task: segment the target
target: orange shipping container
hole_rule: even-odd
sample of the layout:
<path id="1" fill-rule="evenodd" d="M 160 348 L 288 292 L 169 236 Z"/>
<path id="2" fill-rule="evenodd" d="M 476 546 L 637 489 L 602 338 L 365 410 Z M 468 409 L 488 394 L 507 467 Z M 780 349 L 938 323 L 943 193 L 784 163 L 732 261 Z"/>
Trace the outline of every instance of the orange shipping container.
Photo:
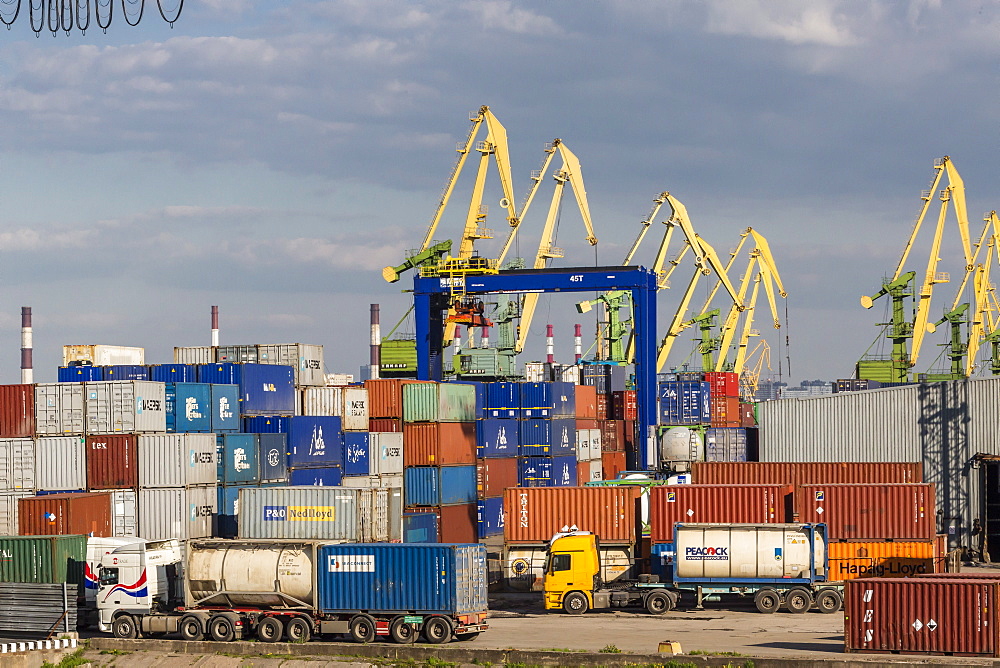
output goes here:
<path id="1" fill-rule="evenodd" d="M 472 422 L 453 422 L 451 423 L 406 423 L 403 428 L 404 462 L 405 466 L 436 466 L 462 464 L 474 464 L 476 460 L 476 424 Z"/>
<path id="2" fill-rule="evenodd" d="M 477 491 L 480 499 L 500 497 L 507 488 L 513 488 L 518 486 L 518 461 L 516 457 L 498 458 L 479 459 L 477 463 Z"/>
<path id="3" fill-rule="evenodd" d="M 717 397 L 713 395 L 710 398 L 710 424 L 714 427 L 740 427 L 742 422 L 742 417 L 740 407 L 740 402 L 738 397 Z"/>
<path id="4" fill-rule="evenodd" d="M 596 387 L 592 386 L 578 385 L 575 389 L 575 414 L 578 419 L 598 419 L 597 406 L 597 394 Z"/>
<path id="5" fill-rule="evenodd" d="M 545 543 L 565 527 L 575 526 L 582 531 L 590 531 L 598 536 L 602 544 L 633 544 L 637 537 L 637 506 L 640 489 L 636 487 L 553 487 L 549 488 L 527 488 L 507 489 L 504 494 L 504 511 L 506 519 L 504 536 L 507 543 Z"/>
<path id="6" fill-rule="evenodd" d="M 797 485 L 827 483 L 914 483 L 923 482 L 921 463 L 851 462 L 847 463 L 831 462 L 693 462 L 692 467 L 692 480 L 697 484 L 778 484 Z"/>
<path id="7" fill-rule="evenodd" d="M 603 451 L 601 457 L 602 461 L 603 477 L 604 480 L 612 480 L 617 479 L 620 472 L 626 470 L 626 460 L 624 452 L 613 452 Z"/>
<path id="8" fill-rule="evenodd" d="M 18 500 L 18 531 L 20 535 L 49 535 L 92 534 L 96 536 L 113 536 L 112 494 L 107 492 L 92 493 L 58 494 L 22 498 Z"/>
<path id="9" fill-rule="evenodd" d="M 427 382 L 432 381 L 420 381 L 409 379 L 378 379 L 364 381 L 369 394 L 369 418 L 393 418 L 402 419 L 403 415 L 403 386 L 410 383 Z"/>
<path id="10" fill-rule="evenodd" d="M 403 428 L 402 427 L 403 423 L 401 418 L 369 418 L 369 432 L 402 432 Z"/>
<path id="11" fill-rule="evenodd" d="M 828 544 L 829 560 L 829 579 L 835 581 L 846 580 L 861 577 L 906 577 L 937 572 L 943 562 L 943 555 L 938 552 L 938 541 L 916 541 L 866 542 L 859 541 L 841 542 L 832 542 Z"/>
<path id="12" fill-rule="evenodd" d="M 600 429 L 600 422 L 596 419 L 582 419 L 578 418 L 575 425 L 577 430 L 592 429 Z"/>

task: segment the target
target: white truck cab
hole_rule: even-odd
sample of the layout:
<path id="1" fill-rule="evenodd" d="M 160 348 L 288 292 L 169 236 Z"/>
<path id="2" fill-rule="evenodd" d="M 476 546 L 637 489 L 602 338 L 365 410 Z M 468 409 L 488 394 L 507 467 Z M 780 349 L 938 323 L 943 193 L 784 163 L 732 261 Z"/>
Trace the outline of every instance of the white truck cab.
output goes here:
<path id="1" fill-rule="evenodd" d="M 130 539 L 134 540 L 102 554 L 96 568 L 98 577 L 96 601 L 99 618 L 98 628 L 105 632 L 110 632 L 115 619 L 123 613 L 138 618 L 159 609 L 168 609 L 171 597 L 177 596 L 171 585 L 177 582 L 176 565 L 181 564 L 181 549 L 178 540 L 148 541 L 141 539 Z"/>

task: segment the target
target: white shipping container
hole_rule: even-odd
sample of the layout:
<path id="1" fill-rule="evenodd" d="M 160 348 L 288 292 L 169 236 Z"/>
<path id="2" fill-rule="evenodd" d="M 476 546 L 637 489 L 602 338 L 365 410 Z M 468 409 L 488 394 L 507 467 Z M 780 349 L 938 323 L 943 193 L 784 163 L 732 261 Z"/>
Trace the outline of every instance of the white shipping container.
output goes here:
<path id="1" fill-rule="evenodd" d="M 599 461 L 601 458 L 601 431 L 598 429 L 586 429 L 582 430 L 577 430 L 577 461 L 584 462 Z"/>
<path id="2" fill-rule="evenodd" d="M 546 381 L 545 364 L 540 362 L 527 362 L 525 365 L 525 382 L 530 382 L 534 383 Z"/>
<path id="3" fill-rule="evenodd" d="M 63 350 L 63 366 L 69 366 L 72 361 L 88 361 L 95 366 L 118 365 L 144 365 L 144 348 L 107 345 L 64 345 Z"/>
<path id="4" fill-rule="evenodd" d="M 0 439 L 0 493 L 6 493 L 10 491 L 27 491 L 30 495 L 37 487 L 35 481 L 35 444 L 33 439 L 25 438 L 18 439 Z"/>
<path id="5" fill-rule="evenodd" d="M 84 390 L 82 383 L 40 383 L 35 386 L 36 435 L 58 435 L 83 434 L 85 426 L 85 413 Z"/>
<path id="6" fill-rule="evenodd" d="M 368 390 L 362 387 L 309 387 L 302 390 L 302 414 L 317 416 L 338 416 L 342 418 L 342 423 L 344 431 L 367 431 L 369 427 L 369 409 Z"/>
<path id="7" fill-rule="evenodd" d="M 159 381 L 124 381 L 84 382 L 87 433 L 92 434 L 141 433 L 146 432 L 153 433 L 166 432 L 165 384 Z"/>
<path id="8" fill-rule="evenodd" d="M 345 387 L 342 393 L 343 408 L 341 414 L 343 429 L 347 431 L 368 431 L 369 425 L 369 403 L 368 390 L 362 387 Z"/>
<path id="9" fill-rule="evenodd" d="M 361 490 L 341 487 L 285 486 L 278 487 L 244 488 L 239 490 L 238 537 L 243 538 L 261 538 L 359 541 L 361 532 L 359 524 Z"/>
<path id="10" fill-rule="evenodd" d="M 113 496 L 112 501 L 113 536 L 118 537 L 139 537 L 136 490 L 124 489 L 122 490 L 110 490 Z"/>
<path id="11" fill-rule="evenodd" d="M 87 489 L 87 469 L 85 443 L 83 437 L 77 436 L 41 437 L 35 442 L 35 480 L 37 489 L 49 491 L 70 491 Z"/>
<path id="12" fill-rule="evenodd" d="M 402 488 L 378 488 L 361 490 L 361 495 L 359 505 L 359 534 L 361 542 L 388 542 L 392 540 L 391 535 L 390 525 L 398 524 L 401 530 Z"/>
<path id="13" fill-rule="evenodd" d="M 198 346 L 194 347 L 174 347 L 174 364 L 211 364 L 215 362 L 216 352 L 211 346 Z"/>
<path id="14" fill-rule="evenodd" d="M 394 474 L 392 475 L 345 476 L 343 476 L 341 486 L 349 488 L 358 489 L 395 488 L 401 488 L 403 484 L 403 478 L 402 474 Z"/>
<path id="15" fill-rule="evenodd" d="M 588 481 L 592 482 L 595 481 L 603 481 L 603 467 L 601 459 L 599 458 L 586 463 L 589 465 L 589 477 Z M 582 482 L 577 484 L 583 484 Z"/>
<path id="16" fill-rule="evenodd" d="M 245 363 L 258 363 L 258 351 L 256 345 L 230 345 L 228 346 L 219 346 L 216 350 L 216 354 L 214 362 Z"/>
<path id="17" fill-rule="evenodd" d="M 329 373 L 325 375 L 327 386 L 338 386 L 349 385 L 355 381 L 355 374 L 339 373 Z"/>
<path id="18" fill-rule="evenodd" d="M 174 488 L 140 489 L 138 493 L 138 527 L 140 536 L 146 540 L 186 539 L 211 537 L 217 508 L 217 489 L 214 484 Z"/>
<path id="19" fill-rule="evenodd" d="M 0 491 L 0 535 L 8 535 L 6 536 L 18 535 L 19 528 L 18 523 L 18 499 L 26 497 L 33 496 L 33 492 L 17 491 Z"/>
<path id="20" fill-rule="evenodd" d="M 370 463 L 370 471 L 376 475 L 403 475 L 403 432 L 371 432 L 369 437 L 370 447 L 369 453 Z"/>
<path id="21" fill-rule="evenodd" d="M 157 488 L 162 487 L 182 487 L 188 485 L 216 484 L 218 475 L 216 434 L 208 433 L 173 433 L 169 434 L 146 434 L 138 436 L 139 487 Z"/>
<path id="22" fill-rule="evenodd" d="M 295 369 L 295 383 L 299 386 L 326 386 L 326 376 L 324 368 L 324 349 L 322 345 L 300 344 L 262 344 L 257 346 L 257 362 L 263 364 L 275 364 L 291 366 Z"/>

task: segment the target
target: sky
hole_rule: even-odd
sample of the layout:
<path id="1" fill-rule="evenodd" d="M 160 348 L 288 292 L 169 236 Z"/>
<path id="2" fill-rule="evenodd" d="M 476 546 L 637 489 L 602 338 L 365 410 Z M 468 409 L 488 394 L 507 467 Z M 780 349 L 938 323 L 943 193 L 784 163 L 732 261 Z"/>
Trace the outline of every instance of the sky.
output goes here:
<path id="1" fill-rule="evenodd" d="M 324 343 L 327 371 L 355 373 L 368 358 L 368 304 L 380 303 L 384 333 L 407 312 L 409 278 L 387 285 L 380 272 L 420 244 L 470 126 L 468 113 L 486 104 L 507 129 L 516 200 L 523 199 L 546 142 L 560 137 L 580 160 L 598 245 L 589 247 L 575 202 L 568 192 L 560 213 L 558 266 L 620 264 L 659 192 L 668 191 L 685 204 L 696 232 L 725 256 L 748 225 L 768 237 L 788 298 L 778 301 L 782 330 L 775 332 L 762 294 L 755 326 L 771 347 L 771 376 L 785 380 L 851 378 L 855 361 L 878 339 L 884 299 L 868 312 L 858 302 L 894 271 L 940 157 L 949 155 L 964 179 L 971 228 L 978 239 L 983 213 L 1000 207 L 1000 1 L 897 2 L 816 0 L 592 1 L 430 0 L 188 0 L 173 27 L 163 21 L 151 0 L 139 25 L 129 26 L 117 12 L 110 28 L 35 36 L 23 11 L 0 43 L 0 382 L 19 381 L 20 306 L 34 308 L 36 381 L 54 381 L 64 343 L 145 346 L 147 363 L 171 362 L 173 346 L 208 345 L 210 305 L 220 305 L 222 343 Z M 524 360 L 544 358 L 544 324 L 556 325 L 556 359 L 572 362 L 572 324 L 579 322 L 592 341 L 595 317 L 578 315 L 570 298 L 546 295 L 541 301 Z M 939 271 L 951 271 L 952 282 L 936 287 L 931 317 L 940 317 L 963 273 L 953 213 L 948 215 Z M 519 233 L 517 252 L 532 259 L 553 188 L 547 175 Z M 455 238 L 462 228 L 472 189 L 471 165 L 464 170 L 435 237 Z M 483 197 L 496 238 L 477 246 L 486 257 L 497 252 L 506 226 L 494 169 Z M 658 299 L 660 329 L 664 332 L 693 268 L 688 257 Z M 908 264 L 923 275 L 938 207 L 936 199 Z M 635 263 L 651 265 L 669 212 L 663 208 Z M 688 328 L 674 347 L 670 366 L 683 364 L 698 332 Z M 918 366 L 931 368 L 944 332 L 927 339 Z M 697 310 L 711 280 L 706 278 L 696 292 Z"/>

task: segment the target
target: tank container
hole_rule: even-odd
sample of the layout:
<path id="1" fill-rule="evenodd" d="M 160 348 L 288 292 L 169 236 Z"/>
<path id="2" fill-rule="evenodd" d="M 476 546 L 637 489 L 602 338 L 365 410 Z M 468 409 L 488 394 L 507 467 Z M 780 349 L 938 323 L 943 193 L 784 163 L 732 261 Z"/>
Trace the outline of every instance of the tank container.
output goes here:
<path id="1" fill-rule="evenodd" d="M 214 384 L 210 385 L 210 415 L 211 431 L 215 433 L 232 432 L 238 432 L 241 425 L 239 411 L 239 386 L 230 384 Z"/>
<path id="2" fill-rule="evenodd" d="M 523 456 L 555 456 L 575 454 L 576 444 L 576 437 L 575 420 L 568 418 L 527 420 L 519 420 L 519 442 L 518 455 Z"/>
<path id="3" fill-rule="evenodd" d="M 165 384 L 148 381 L 115 381 L 111 382 L 90 382 L 83 384 L 87 433 L 93 434 L 157 432 L 164 432 L 166 428 L 165 393 Z"/>
<path id="4" fill-rule="evenodd" d="M 713 428 L 706 429 L 704 445 L 705 461 L 740 462 L 745 462 L 747 458 L 747 434 L 746 429 L 730 427 L 724 428 Z"/>
<path id="5" fill-rule="evenodd" d="M 344 435 L 341 429 L 341 418 L 330 416 L 295 416 L 288 419 L 288 466 L 293 467 L 313 467 L 344 466 Z"/>
<path id="6" fill-rule="evenodd" d="M 519 485 L 523 487 L 570 487 L 578 484 L 576 477 L 577 472 L 575 455 L 570 456 L 550 457 L 519 457 Z"/>
<path id="7" fill-rule="evenodd" d="M 831 540 L 933 540 L 936 533 L 934 486 L 928 483 L 882 484 L 802 485 L 796 489 L 795 500 L 798 519 L 805 522 L 824 522 L 828 525 Z"/>
<path id="8" fill-rule="evenodd" d="M 0 536 L 0 582 L 33 583 L 61 583 L 78 584 L 82 583 L 87 554 L 87 535 L 64 535 L 62 536 Z"/>
<path id="9" fill-rule="evenodd" d="M 779 485 L 712 485 L 687 484 L 654 487 L 649 490 L 649 520 L 652 542 L 671 542 L 674 523 L 707 523 L 778 524 L 786 522 L 788 497 L 792 487 Z"/>
<path id="10" fill-rule="evenodd" d="M 499 458 L 512 457 L 518 455 L 519 437 L 519 422 L 511 419 L 502 419 L 488 418 L 476 421 L 476 434 L 477 454 L 478 458 Z"/>
<path id="11" fill-rule="evenodd" d="M 403 386 L 403 422 L 474 422 L 476 418 L 476 405 L 475 388 L 471 385 L 452 383 L 414 383 Z"/>
<path id="12" fill-rule="evenodd" d="M 262 481 L 286 481 L 288 476 L 287 459 L 287 434 L 255 434 L 259 447 L 258 463 Z"/>
<path id="13" fill-rule="evenodd" d="M 507 542 L 530 543 L 544 543 L 566 527 L 576 526 L 580 531 L 590 531 L 599 536 L 602 544 L 633 544 L 636 540 L 639 489 L 631 486 L 612 486 L 608 487 L 564 487 L 509 489 L 504 492 L 504 511 L 508 521 L 504 537 Z"/>
<path id="14" fill-rule="evenodd" d="M 700 430 L 682 426 L 665 428 L 660 435 L 660 462 L 695 462 L 704 460 L 706 448 L 702 434 Z"/>
<path id="15" fill-rule="evenodd" d="M 407 466 L 426 466 L 468 464 L 474 463 L 476 458 L 476 422 L 443 422 L 441 423 L 405 423 L 403 432 L 404 460 Z"/>
<path id="16" fill-rule="evenodd" d="M 213 484 L 183 487 L 165 488 L 141 488 L 138 492 L 138 501 L 139 535 L 148 540 L 162 540 L 173 539 L 184 540 L 211 537 L 217 509 L 217 486 Z"/>
<path id="17" fill-rule="evenodd" d="M 45 437 L 37 439 L 35 443 L 35 454 L 36 484 L 38 489 L 51 490 L 75 490 L 87 488 L 87 472 L 86 453 L 83 436 L 61 436 L 59 437 Z"/>
<path id="18" fill-rule="evenodd" d="M 180 487 L 206 484 L 215 485 L 217 480 L 217 447 L 215 434 L 143 434 L 138 437 L 139 469 L 139 485 L 144 488 L 157 487 Z"/>
<path id="19" fill-rule="evenodd" d="M 262 344 L 257 346 L 257 362 L 261 364 L 271 364 L 291 366 L 295 371 L 295 385 L 300 386 L 322 386 L 326 385 L 324 354 L 324 347 L 320 345 L 304 344 Z"/>
<path id="20" fill-rule="evenodd" d="M 113 435 L 92 435 L 85 438 L 87 488 L 94 490 L 102 490 L 126 488 L 134 488 L 138 486 L 138 451 L 137 436 L 133 434 L 117 434 Z"/>
<path id="21" fill-rule="evenodd" d="M 514 457 L 502 458 L 480 459 L 477 464 L 477 491 L 480 499 L 497 497 L 501 497 L 507 488 L 513 488 L 518 486 L 518 460 Z"/>
<path id="22" fill-rule="evenodd" d="M 297 486 L 338 487 L 342 486 L 344 472 L 340 466 L 322 467 L 290 468 L 288 474 L 288 485 Z"/>
<path id="23" fill-rule="evenodd" d="M 211 405 L 211 385 L 200 383 L 165 383 L 166 431 L 171 432 L 212 432 Z"/>
<path id="24" fill-rule="evenodd" d="M 28 438 L 17 438 L 15 439 L 0 439 L 0 493 L 7 491 L 23 491 L 31 493 L 37 488 L 35 472 L 35 441 Z"/>
<path id="25" fill-rule="evenodd" d="M 65 345 L 63 349 L 63 365 L 69 365 L 73 362 L 89 362 L 94 366 L 129 364 L 141 365 L 145 363 L 144 354 L 144 348 L 106 345 Z"/>
<path id="26" fill-rule="evenodd" d="M 437 506 L 453 504 L 467 504 L 476 502 L 476 466 L 451 466 L 433 467 L 429 466 L 409 467 L 404 470 L 405 502 L 407 506 Z"/>
<path id="27" fill-rule="evenodd" d="M 83 383 L 41 383 L 35 385 L 35 405 L 36 427 L 38 435 L 62 435 L 83 434 L 85 426 L 84 422 L 85 408 Z"/>
<path id="28" fill-rule="evenodd" d="M 174 347 L 174 362 L 178 364 L 196 365 L 211 364 L 215 362 L 215 349 L 209 346 L 198 346 L 194 347 Z M 197 380 L 197 378 L 184 380 Z"/>
<path id="29" fill-rule="evenodd" d="M 813 571 L 822 580 L 826 579 L 826 540 L 822 525 L 782 524 L 749 525 L 739 524 L 677 524 L 675 531 L 675 550 L 674 576 L 676 580 L 701 580 L 718 578 L 761 579 L 771 580 L 813 578 Z"/>
<path id="30" fill-rule="evenodd" d="M 239 414 L 248 416 L 259 415 L 290 415 L 294 414 L 296 404 L 293 371 L 291 367 L 282 365 L 218 363 L 198 366 L 199 383 L 234 384 L 239 386 Z"/>
<path id="31" fill-rule="evenodd" d="M 15 438 L 32 437 L 35 433 L 35 411 L 34 384 L 17 384 L 13 385 L 0 385 L 0 438 Z"/>
<path id="32" fill-rule="evenodd" d="M 404 448 L 403 434 L 399 432 L 370 432 L 370 443 L 371 473 L 381 475 L 403 474 L 403 462 Z"/>
<path id="33" fill-rule="evenodd" d="M 239 492 L 239 537 L 244 538 L 261 538 L 358 541 L 360 534 L 359 526 L 361 490 L 337 487 L 288 486 L 276 487 L 244 488 Z"/>
<path id="34" fill-rule="evenodd" d="M 217 479 L 220 483 L 229 484 L 252 484 L 260 482 L 259 445 L 257 435 L 251 434 L 218 434 L 216 437 Z"/>
<path id="35" fill-rule="evenodd" d="M 197 382 L 197 370 L 194 364 L 175 363 L 173 364 L 158 364 L 149 366 L 149 380 L 157 382 L 172 383 L 192 383 Z"/>

